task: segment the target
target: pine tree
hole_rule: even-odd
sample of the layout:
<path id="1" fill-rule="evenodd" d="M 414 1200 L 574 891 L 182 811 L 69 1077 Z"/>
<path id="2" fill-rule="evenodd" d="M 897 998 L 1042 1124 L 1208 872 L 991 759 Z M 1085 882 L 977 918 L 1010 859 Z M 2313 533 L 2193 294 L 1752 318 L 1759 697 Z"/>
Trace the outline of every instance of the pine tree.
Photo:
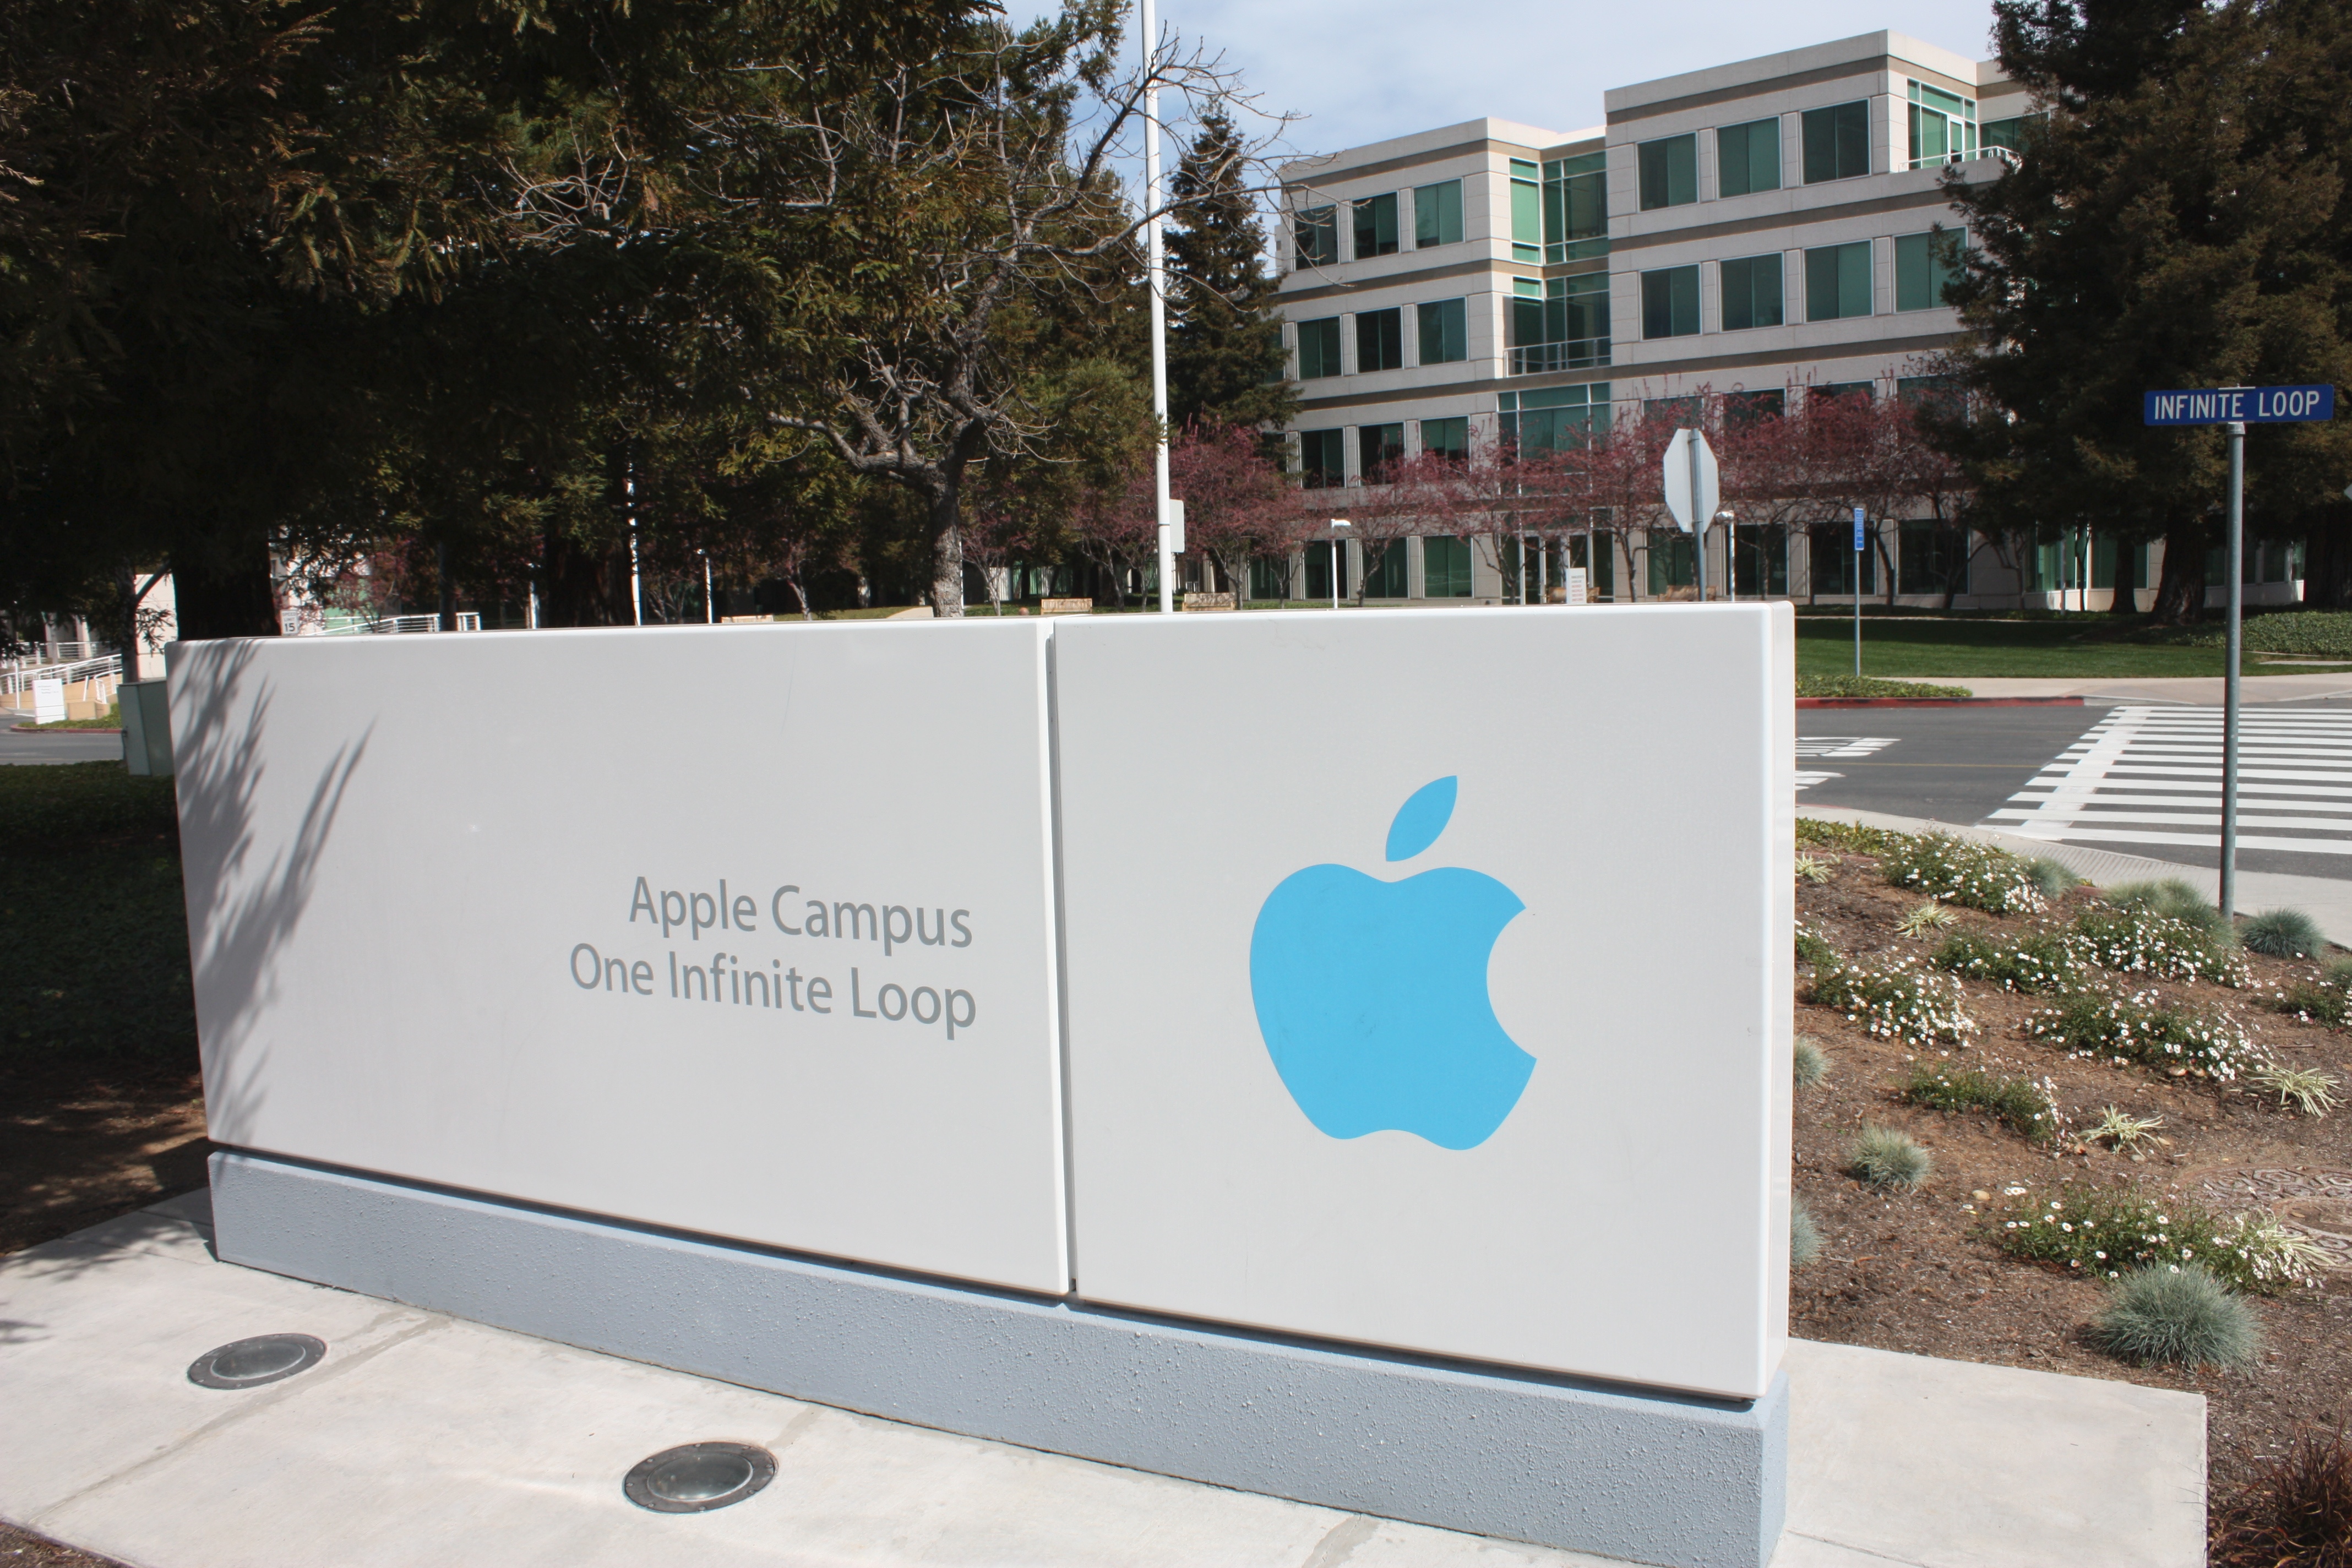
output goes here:
<path id="1" fill-rule="evenodd" d="M 1211 112 L 1185 153 L 1171 185 L 1182 225 L 1170 237 L 1169 407 L 1172 425 L 1270 426 L 1286 422 L 1296 409 L 1297 396 L 1286 378 L 1279 316 L 1271 309 L 1275 287 L 1266 270 L 1256 202 L 1246 188 L 1245 147 L 1231 120 Z"/>
<path id="2" fill-rule="evenodd" d="M 2130 541 L 2167 541 L 2157 618 L 2195 620 L 2203 606 L 2205 561 L 2225 486 L 2221 430 L 2144 426 L 2140 395 L 2147 389 L 2347 380 L 2352 374 L 2347 328 L 2346 184 L 2336 163 L 2347 126 L 2339 92 L 2314 89 L 2346 68 L 2347 28 L 2324 6 L 2251 2 L 2210 9 L 2195 0 L 1998 0 L 1996 36 L 2003 66 L 2045 108 L 2015 167 L 1989 181 L 1981 163 L 1953 171 L 1948 180 L 1973 250 L 1953 293 L 1971 338 L 1956 366 L 1974 397 L 1969 425 L 1942 432 L 1979 479 L 1979 526 L 2016 531 L 2087 525 Z M 2329 507 L 2352 443 L 2340 426 L 2259 427 L 2248 439 L 2250 530 L 2308 534 L 2325 550 L 2343 530 Z"/>

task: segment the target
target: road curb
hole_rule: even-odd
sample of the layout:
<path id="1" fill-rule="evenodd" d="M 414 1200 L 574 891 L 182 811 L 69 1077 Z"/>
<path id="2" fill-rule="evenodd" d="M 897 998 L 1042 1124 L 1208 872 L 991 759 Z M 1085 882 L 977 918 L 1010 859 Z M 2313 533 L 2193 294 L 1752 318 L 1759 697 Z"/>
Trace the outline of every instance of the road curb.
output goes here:
<path id="1" fill-rule="evenodd" d="M 121 728 L 85 728 L 75 730 L 47 730 L 37 724 L 16 724 L 11 726 L 11 732 L 51 734 L 120 734 L 123 732 Z"/>
<path id="2" fill-rule="evenodd" d="M 2042 697 L 1934 698 L 1884 697 L 1878 698 L 1796 698 L 1797 708 L 1944 708 L 1984 706 L 2020 707 L 2084 706 L 2084 699 L 2079 695 Z"/>

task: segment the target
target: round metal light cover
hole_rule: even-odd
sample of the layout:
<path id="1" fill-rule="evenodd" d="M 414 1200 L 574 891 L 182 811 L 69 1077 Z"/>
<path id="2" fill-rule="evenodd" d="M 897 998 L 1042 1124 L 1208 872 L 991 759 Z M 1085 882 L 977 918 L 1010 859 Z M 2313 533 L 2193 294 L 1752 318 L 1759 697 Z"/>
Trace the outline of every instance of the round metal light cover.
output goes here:
<path id="1" fill-rule="evenodd" d="M 215 1348 L 195 1360 L 187 1370 L 188 1380 L 201 1386 L 215 1389 L 245 1389 L 273 1383 L 306 1371 L 322 1359 L 328 1348 L 322 1341 L 306 1334 L 277 1333 L 245 1339 Z"/>
<path id="2" fill-rule="evenodd" d="M 700 1512 L 730 1506 L 758 1493 L 775 1477 L 775 1458 L 764 1447 L 731 1442 L 704 1442 L 679 1446 L 650 1456 L 634 1467 L 624 1479 L 624 1491 L 629 1500 L 650 1510 L 669 1513 Z"/>

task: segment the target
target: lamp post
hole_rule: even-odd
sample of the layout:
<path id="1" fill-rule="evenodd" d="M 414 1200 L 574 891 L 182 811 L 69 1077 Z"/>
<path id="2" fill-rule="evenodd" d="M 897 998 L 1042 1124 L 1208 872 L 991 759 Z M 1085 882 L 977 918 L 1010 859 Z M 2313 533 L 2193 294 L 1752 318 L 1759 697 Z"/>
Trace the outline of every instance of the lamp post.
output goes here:
<path id="1" fill-rule="evenodd" d="M 1170 507 L 1170 453 L 1167 439 L 1168 409 L 1164 272 L 1158 110 L 1159 94 L 1155 73 L 1157 26 L 1154 0 L 1139 0 L 1139 25 L 1145 76 L 1143 100 L 1147 269 L 1153 405 L 1158 429 L 1154 460 L 1159 608 L 1163 613 L 1173 612 L 1175 557 Z"/>
<path id="2" fill-rule="evenodd" d="M 1331 581 L 1334 611 L 1340 607 L 1342 572 L 1341 537 L 1336 531 L 1350 527 L 1349 520 L 1335 519 L 1329 521 L 1334 531 L 1329 542 L 1332 560 Z"/>
<path id="3" fill-rule="evenodd" d="M 1727 602 L 1737 602 L 1736 549 L 1736 514 L 1732 509 L 1726 508 L 1716 513 L 1716 520 L 1724 523 L 1727 530 L 1727 557 L 1726 591 Z"/>
<path id="4" fill-rule="evenodd" d="M 715 606 L 713 602 L 711 564 L 706 550 L 698 549 L 698 553 L 702 559 L 705 569 L 706 585 L 706 625 L 715 625 Z"/>

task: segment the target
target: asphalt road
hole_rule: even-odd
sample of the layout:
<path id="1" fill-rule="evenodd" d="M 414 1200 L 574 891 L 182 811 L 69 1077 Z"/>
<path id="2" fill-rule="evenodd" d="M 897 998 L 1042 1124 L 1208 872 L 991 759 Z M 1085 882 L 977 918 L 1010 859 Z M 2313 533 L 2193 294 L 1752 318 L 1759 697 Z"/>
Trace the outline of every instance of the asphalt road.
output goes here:
<path id="1" fill-rule="evenodd" d="M 123 737 L 119 733 L 79 731 L 18 732 L 10 727 L 16 721 L 13 717 L 0 717 L 0 764 L 77 763 L 121 760 Z"/>
<path id="2" fill-rule="evenodd" d="M 1800 805 L 1843 806 L 1955 824 L 1978 825 L 2105 717 L 2110 704 L 2095 700 L 2082 707 L 1800 710 L 1798 773 L 1837 773 L 1800 788 Z M 2352 879 L 2352 854 L 2241 849 L 2239 863 L 2242 869 Z M 2218 851 L 2193 846 L 2107 842 L 2095 847 L 2186 865 L 2217 866 Z M 1839 749 L 1830 742 L 1888 742 L 1858 756 L 1806 754 Z M 2352 703 L 2308 704 L 2341 711 Z"/>

